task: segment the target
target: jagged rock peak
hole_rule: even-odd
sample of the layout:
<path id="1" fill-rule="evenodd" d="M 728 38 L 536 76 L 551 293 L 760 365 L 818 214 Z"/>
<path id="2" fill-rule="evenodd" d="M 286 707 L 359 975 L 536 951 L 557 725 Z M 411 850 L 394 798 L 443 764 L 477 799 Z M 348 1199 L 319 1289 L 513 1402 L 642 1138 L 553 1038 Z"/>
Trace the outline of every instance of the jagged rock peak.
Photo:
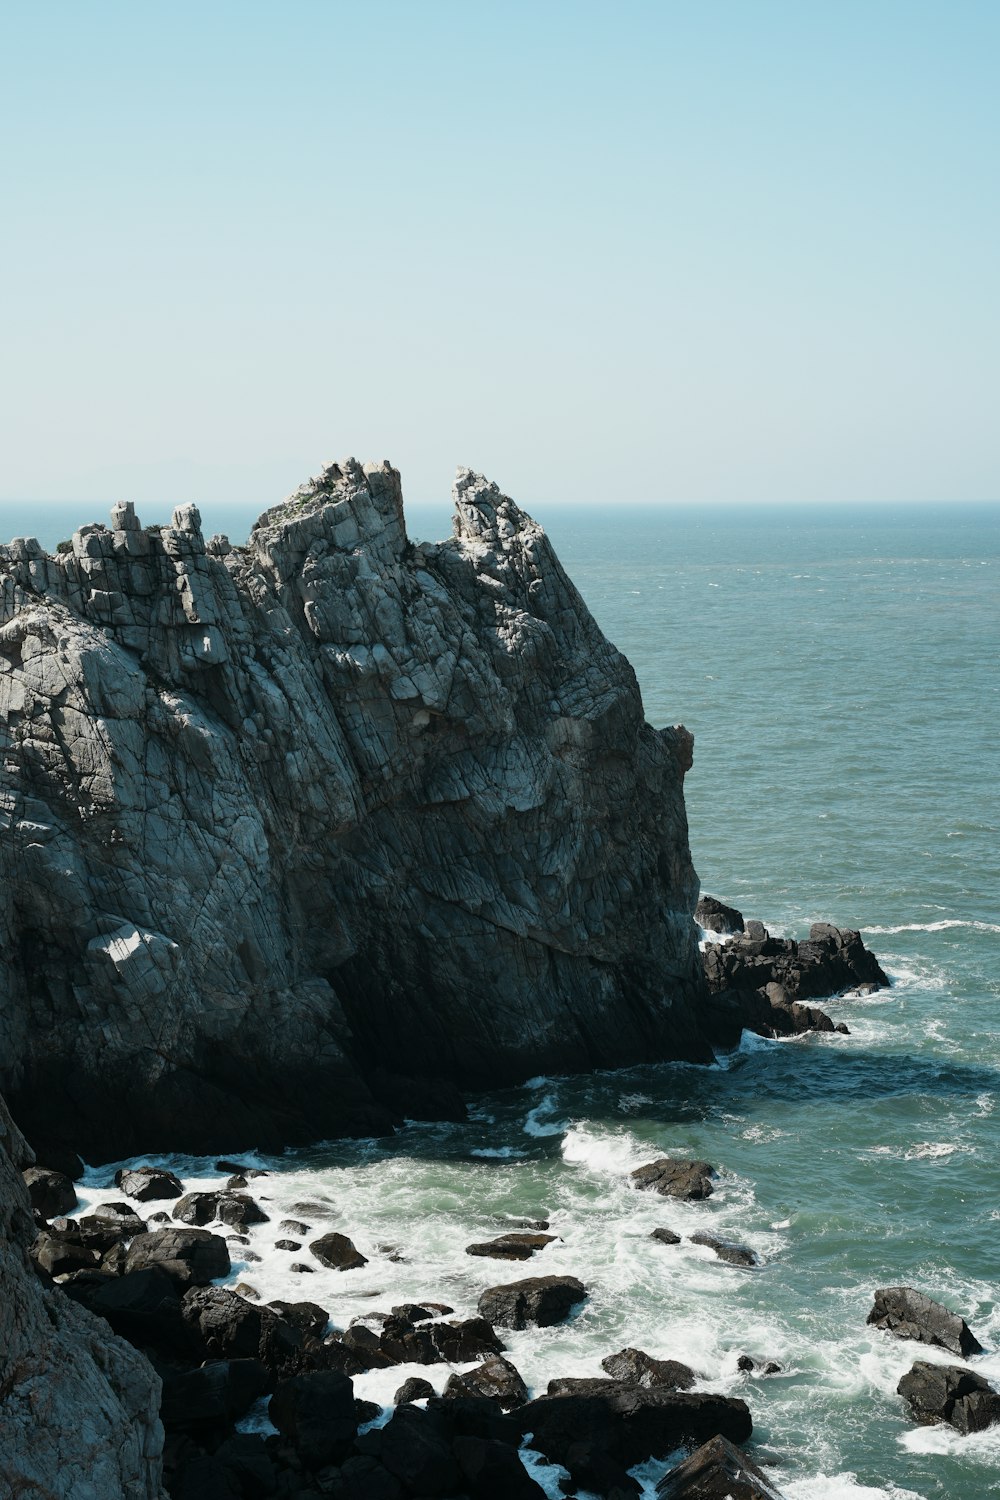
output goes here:
<path id="1" fill-rule="evenodd" d="M 459 467 L 452 493 L 456 508 L 453 526 L 456 537 L 477 540 L 502 542 L 525 530 L 540 536 L 543 530 L 490 480 L 466 467 Z"/>

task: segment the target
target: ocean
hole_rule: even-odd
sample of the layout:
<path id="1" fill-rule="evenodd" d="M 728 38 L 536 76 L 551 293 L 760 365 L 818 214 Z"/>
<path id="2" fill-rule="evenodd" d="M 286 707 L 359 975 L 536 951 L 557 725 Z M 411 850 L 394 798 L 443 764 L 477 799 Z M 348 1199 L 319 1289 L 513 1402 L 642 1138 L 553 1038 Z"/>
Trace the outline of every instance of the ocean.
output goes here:
<path id="1" fill-rule="evenodd" d="M 1000 1003 L 1000 669 L 1000 507 L 670 508 L 610 503 L 602 510 L 537 509 L 564 563 L 604 630 L 633 662 L 651 723 L 685 723 L 695 736 L 695 762 L 686 785 L 692 852 L 704 888 L 782 935 L 804 937 L 814 919 L 859 928 L 893 980 L 889 991 L 824 1004 L 851 1032 L 769 1043 L 755 1037 L 711 1068 L 655 1064 L 597 1076 L 536 1078 L 505 1092 L 472 1098 L 467 1124 L 411 1124 L 392 1139 L 338 1142 L 247 1161 L 271 1173 L 253 1186 L 272 1219 L 252 1232 L 258 1260 L 234 1264 L 233 1275 L 265 1296 L 320 1301 L 338 1326 L 372 1309 L 429 1297 L 470 1316 L 483 1286 L 554 1271 L 580 1276 L 591 1294 L 577 1316 L 563 1326 L 506 1335 L 510 1357 L 536 1391 L 557 1375 L 600 1375 L 600 1358 L 628 1344 L 693 1366 L 700 1387 L 745 1397 L 755 1420 L 754 1450 L 789 1500 L 931 1499 L 1000 1495 L 1000 1427 L 974 1437 L 912 1423 L 894 1387 L 914 1359 L 954 1357 L 871 1330 L 865 1323 L 875 1287 L 911 1283 L 965 1316 L 987 1351 L 972 1364 L 1000 1387 Z M 301 1200 L 312 1201 L 311 1230 L 348 1233 L 370 1261 L 358 1271 L 291 1274 L 292 1253 L 273 1249 L 279 1222 Z M 703 1157 L 719 1168 L 719 1186 L 707 1204 L 674 1204 L 629 1190 L 627 1170 L 665 1153 Z M 559 1238 L 528 1266 L 469 1258 L 464 1248 L 520 1216 L 549 1219 Z M 686 1240 L 669 1248 L 648 1238 L 659 1224 L 685 1235 L 702 1226 L 754 1248 L 762 1267 L 738 1271 Z M 73 508 L 1 508 L 0 536 L 32 529 L 49 546 L 89 515 Z M 448 1369 L 399 1367 L 357 1378 L 357 1394 L 386 1403 L 409 1373 L 443 1386 Z M 448 506 L 409 509 L 415 539 L 447 534 Z M 86 1203 L 118 1197 L 109 1164 L 91 1167 L 81 1190 Z M 252 516 L 205 505 L 205 525 L 242 540 Z M 221 1182 L 212 1160 L 166 1159 L 193 1188 Z M 769 1377 L 736 1368 L 741 1353 L 782 1366 Z M 640 1471 L 648 1495 L 668 1465 L 658 1461 Z M 538 1467 L 535 1475 L 555 1499 L 559 1469 Z"/>

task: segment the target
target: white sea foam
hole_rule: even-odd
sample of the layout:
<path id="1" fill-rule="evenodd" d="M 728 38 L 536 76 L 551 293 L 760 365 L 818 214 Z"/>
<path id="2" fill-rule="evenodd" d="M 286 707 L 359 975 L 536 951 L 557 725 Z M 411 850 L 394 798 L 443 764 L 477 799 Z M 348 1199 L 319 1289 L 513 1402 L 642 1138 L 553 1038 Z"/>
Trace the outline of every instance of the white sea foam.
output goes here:
<path id="1" fill-rule="evenodd" d="M 891 1482 L 882 1488 L 860 1484 L 852 1471 L 833 1475 L 820 1474 L 804 1479 L 782 1481 L 782 1489 L 788 1500 L 926 1500 L 915 1491 L 900 1488 Z"/>
<path id="2" fill-rule="evenodd" d="M 904 1159 L 908 1160 L 919 1159 L 937 1159 L 949 1157 L 955 1153 L 967 1149 L 955 1143 L 921 1142 L 913 1145 L 904 1152 Z"/>
<path id="3" fill-rule="evenodd" d="M 546 1094 L 542 1100 L 528 1112 L 522 1128 L 525 1134 L 540 1138 L 563 1134 L 566 1129 L 566 1121 L 546 1120 L 545 1116 L 551 1116 L 558 1107 L 554 1094 Z"/>
<path id="4" fill-rule="evenodd" d="M 862 929 L 864 934 L 885 935 L 896 935 L 908 932 L 937 932 L 952 929 L 966 929 L 1000 934 L 1000 924 L 996 924 L 977 920 L 951 918 L 928 923 L 914 923 L 880 926 L 869 926 Z"/>

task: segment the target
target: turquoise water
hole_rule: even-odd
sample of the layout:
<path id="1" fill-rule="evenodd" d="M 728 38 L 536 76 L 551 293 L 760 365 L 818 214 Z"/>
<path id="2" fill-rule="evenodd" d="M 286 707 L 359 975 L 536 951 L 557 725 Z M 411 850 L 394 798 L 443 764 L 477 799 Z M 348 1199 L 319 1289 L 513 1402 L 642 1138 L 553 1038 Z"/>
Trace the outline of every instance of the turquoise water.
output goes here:
<path id="1" fill-rule="evenodd" d="M 793 937 L 818 917 L 861 928 L 894 980 L 890 992 L 827 1006 L 851 1035 L 748 1045 L 718 1068 L 650 1067 L 583 1079 L 543 1079 L 475 1101 L 468 1125 L 412 1126 L 393 1141 L 336 1144 L 269 1162 L 272 1223 L 255 1232 L 263 1260 L 233 1271 L 268 1296 L 306 1295 L 330 1307 L 335 1323 L 393 1301 L 436 1297 L 469 1314 L 483 1285 L 549 1270 L 579 1274 L 592 1291 L 584 1311 L 564 1328 L 510 1335 L 511 1357 L 534 1386 L 560 1373 L 599 1374 L 599 1358 L 627 1343 L 693 1364 L 707 1387 L 746 1396 L 760 1451 L 791 1500 L 894 1496 L 970 1500 L 1000 1492 L 1000 1430 L 970 1438 L 910 1424 L 894 1386 L 913 1359 L 935 1355 L 865 1328 L 873 1287 L 910 1281 L 965 1315 L 988 1350 L 974 1365 L 1000 1385 L 998 1102 L 1000 1098 L 1000 753 L 997 748 L 1000 621 L 1000 508 L 956 507 L 902 511 L 676 510 L 540 511 L 562 558 L 605 631 L 633 661 L 652 723 L 685 722 L 697 739 L 687 793 L 693 855 L 704 888 Z M 292 1277 L 286 1255 L 269 1247 L 290 1204 L 307 1196 L 320 1202 L 314 1225 L 348 1232 L 371 1261 L 358 1272 Z M 672 1206 L 627 1190 L 626 1169 L 665 1151 L 702 1155 L 721 1168 L 721 1186 L 708 1204 Z M 463 1250 L 507 1215 L 549 1216 L 560 1239 L 530 1268 L 473 1260 Z M 757 1249 L 763 1269 L 737 1272 L 691 1244 L 667 1249 L 647 1237 L 657 1223 L 685 1232 L 706 1225 Z M 411 508 L 411 535 L 444 535 L 448 508 Z M 361 1377 L 358 1392 L 388 1401 L 408 1368 Z M 742 1376 L 735 1367 L 742 1351 L 781 1363 L 779 1377 Z M 205 509 L 206 527 L 238 534 L 250 518 Z M 177 1162 L 191 1182 L 211 1179 L 210 1163 Z M 93 1170 L 93 1196 L 108 1196 L 109 1170 Z M 34 513 L 42 534 L 70 520 Z M 29 528 L 0 511 L 0 535 Z M 416 1370 L 442 1385 L 446 1370 Z"/>

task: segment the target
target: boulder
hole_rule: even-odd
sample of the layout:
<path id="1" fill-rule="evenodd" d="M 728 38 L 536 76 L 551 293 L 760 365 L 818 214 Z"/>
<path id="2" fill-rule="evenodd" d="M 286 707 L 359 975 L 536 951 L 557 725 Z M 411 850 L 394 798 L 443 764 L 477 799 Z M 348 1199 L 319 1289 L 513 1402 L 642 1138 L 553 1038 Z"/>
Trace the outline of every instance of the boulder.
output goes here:
<path id="1" fill-rule="evenodd" d="M 530 1258 L 537 1252 L 556 1239 L 556 1236 L 540 1233 L 513 1232 L 502 1235 L 490 1241 L 474 1243 L 466 1247 L 466 1253 L 470 1255 L 508 1260 L 524 1261 Z"/>
<path id="2" fill-rule="evenodd" d="M 346 1461 L 329 1480 L 324 1473 L 324 1493 L 331 1495 L 333 1500 L 404 1500 L 404 1490 L 398 1480 L 376 1457 L 364 1454 L 355 1454 Z"/>
<path id="3" fill-rule="evenodd" d="M 23 1170 L 22 1175 L 26 1185 L 32 1209 L 45 1221 L 71 1213 L 78 1201 L 73 1182 L 68 1176 L 60 1172 L 34 1166 Z"/>
<path id="4" fill-rule="evenodd" d="M 53 1278 L 96 1267 L 100 1260 L 100 1252 L 70 1230 L 60 1233 L 40 1232 L 31 1247 L 31 1256 L 36 1265 Z"/>
<path id="5" fill-rule="evenodd" d="M 180 1371 L 164 1370 L 161 1414 L 164 1425 L 169 1429 L 188 1432 L 224 1427 L 245 1415 L 250 1406 L 266 1392 L 270 1384 L 268 1372 L 258 1361 L 250 1359 L 212 1361 L 192 1370 Z"/>
<path id="6" fill-rule="evenodd" d="M 406 1404 L 396 1407 L 391 1419 L 378 1435 L 380 1439 L 377 1456 L 409 1494 L 427 1498 L 459 1494 L 463 1476 L 452 1450 L 452 1434 L 446 1421 L 436 1412 Z"/>
<path id="7" fill-rule="evenodd" d="M 317 1468 L 340 1462 L 349 1456 L 357 1431 L 357 1419 L 354 1404 L 353 1383 L 349 1377 L 337 1371 L 327 1370 L 299 1374 L 279 1382 L 268 1408 L 269 1419 L 282 1435 L 290 1441 L 304 1464 Z"/>
<path id="8" fill-rule="evenodd" d="M 185 1320 L 195 1327 L 209 1354 L 218 1358 L 256 1358 L 270 1371 L 277 1374 L 296 1373 L 302 1362 L 304 1339 L 302 1332 L 285 1321 L 271 1308 L 254 1304 L 230 1289 L 215 1287 L 190 1287 L 183 1296 L 182 1310 Z"/>
<path id="9" fill-rule="evenodd" d="M 486 1397 L 497 1400 L 502 1408 L 508 1411 L 525 1403 L 528 1398 L 528 1392 L 523 1380 L 514 1365 L 501 1356 L 493 1356 L 471 1370 L 449 1376 L 443 1394 L 446 1400 L 461 1396 Z"/>
<path id="10" fill-rule="evenodd" d="M 219 1196 L 218 1217 L 221 1222 L 240 1231 L 258 1224 L 269 1222 L 269 1217 L 256 1201 L 247 1194 L 239 1192 L 227 1192 Z"/>
<path id="11" fill-rule="evenodd" d="M 527 1472 L 517 1453 L 508 1445 L 499 1440 L 473 1436 L 460 1436 L 453 1441 L 453 1452 L 470 1500 L 545 1500 L 545 1491 Z"/>
<path id="12" fill-rule="evenodd" d="M 573 1485 L 603 1497 L 607 1500 L 638 1500 L 642 1488 L 626 1469 L 598 1445 L 590 1441 L 571 1444 L 566 1453 L 564 1462 Z"/>
<path id="13" fill-rule="evenodd" d="M 475 1318 L 431 1323 L 426 1331 L 432 1340 L 440 1360 L 455 1364 L 462 1364 L 494 1354 L 502 1353 L 506 1347 L 495 1332 L 492 1324 L 494 1320 L 481 1316 Z"/>
<path id="14" fill-rule="evenodd" d="M 902 1338 L 906 1338 L 941 1347 L 966 1358 L 982 1352 L 982 1346 L 972 1333 L 964 1319 L 915 1289 L 904 1286 L 876 1289 L 873 1307 L 866 1322 Z"/>
<path id="15" fill-rule="evenodd" d="M 204 1226 L 217 1220 L 219 1203 L 223 1195 L 217 1191 L 190 1192 L 182 1196 L 173 1208 L 172 1217 L 177 1221 L 195 1226 Z"/>
<path id="16" fill-rule="evenodd" d="M 205 1230 L 196 1228 L 170 1228 L 142 1233 L 131 1241 L 126 1262 L 126 1271 L 141 1270 L 154 1265 L 183 1285 L 205 1285 L 230 1273 L 231 1264 L 228 1250 L 224 1239 Z"/>
<path id="17" fill-rule="evenodd" d="M 307 1335 L 319 1337 L 324 1333 L 330 1320 L 328 1312 L 317 1304 L 307 1301 L 290 1302 L 281 1300 L 273 1300 L 268 1305 L 278 1316 Z"/>
<path id="18" fill-rule="evenodd" d="M 1000 1421 L 1000 1395 L 980 1376 L 965 1367 L 917 1361 L 898 1383 L 897 1391 L 908 1403 L 914 1419 L 920 1424 L 947 1423 L 963 1434 L 981 1431 Z"/>
<path id="19" fill-rule="evenodd" d="M 725 935 L 744 932 L 744 920 L 742 914 L 735 908 L 729 906 L 713 896 L 703 895 L 698 901 L 695 911 L 695 920 L 702 929 Z"/>
<path id="20" fill-rule="evenodd" d="M 393 1405 L 402 1405 L 429 1398 L 435 1395 L 434 1387 L 426 1380 L 419 1377 L 410 1377 L 397 1389 L 393 1397 Z"/>
<path id="21" fill-rule="evenodd" d="M 679 1361 L 657 1359 L 638 1349 L 628 1347 L 602 1359 L 601 1366 L 612 1379 L 649 1388 L 653 1387 L 688 1390 L 695 1384 L 695 1374 L 689 1367 Z"/>
<path id="22" fill-rule="evenodd" d="M 115 1183 L 126 1196 L 142 1202 L 176 1198 L 182 1196 L 184 1191 L 182 1182 L 173 1172 L 161 1167 L 120 1168 L 115 1174 Z"/>
<path id="23" fill-rule="evenodd" d="M 450 1306 L 433 1302 L 425 1302 L 420 1304 L 410 1303 L 393 1306 L 391 1310 L 392 1315 L 404 1319 L 413 1324 L 439 1317 L 450 1315 L 454 1310 Z"/>
<path id="24" fill-rule="evenodd" d="M 489 1288 L 479 1297 L 478 1310 L 489 1324 L 518 1330 L 531 1326 L 549 1326 L 564 1321 L 578 1304 L 586 1299 L 588 1293 L 582 1282 L 571 1276 L 549 1276 L 523 1280 Z"/>
<path id="25" fill-rule="evenodd" d="M 630 1172 L 630 1180 L 636 1188 L 687 1201 L 698 1201 L 708 1198 L 713 1190 L 713 1179 L 716 1174 L 715 1168 L 703 1161 L 662 1158 L 638 1168 Z"/>
<path id="26" fill-rule="evenodd" d="M 538 1397 L 513 1413 L 522 1430 L 533 1434 L 532 1445 L 556 1462 L 563 1463 L 573 1443 L 590 1442 L 627 1468 L 651 1458 L 665 1457 L 682 1445 L 699 1444 L 720 1433 L 736 1443 L 747 1441 L 752 1431 L 751 1416 L 744 1401 L 705 1393 L 680 1392 L 658 1388 L 647 1389 L 610 1380 L 589 1382 L 590 1389 Z"/>
<path id="27" fill-rule="evenodd" d="M 346 1236 L 336 1232 L 331 1232 L 311 1242 L 309 1248 L 317 1260 L 326 1268 L 344 1271 L 359 1268 L 368 1263 L 367 1258 L 360 1254 L 350 1239 Z"/>
<path id="28" fill-rule="evenodd" d="M 658 1227 L 651 1231 L 650 1238 L 669 1247 L 681 1243 L 681 1236 L 674 1231 L 666 1227 Z"/>
<path id="29" fill-rule="evenodd" d="M 287 1219 L 280 1222 L 278 1228 L 279 1233 L 300 1238 L 304 1238 L 310 1231 L 310 1226 L 302 1221 L 295 1219 Z"/>
<path id="30" fill-rule="evenodd" d="M 135 1346 L 186 1359 L 202 1360 L 207 1352 L 199 1331 L 184 1319 L 179 1291 L 174 1281 L 159 1268 L 154 1266 L 147 1269 L 132 1271 L 121 1276 L 88 1283 L 77 1283 L 66 1287 L 67 1294 L 107 1321 L 111 1328 Z"/>
<path id="31" fill-rule="evenodd" d="M 748 1268 L 759 1266 L 759 1259 L 751 1249 L 725 1240 L 706 1231 L 697 1231 L 689 1237 L 691 1242 L 713 1250 L 717 1257 L 728 1264 Z"/>
<path id="32" fill-rule="evenodd" d="M 656 1490 L 658 1500 L 781 1500 L 781 1495 L 764 1472 L 724 1436 L 716 1436 L 709 1440 L 659 1481 Z"/>
<path id="33" fill-rule="evenodd" d="M 865 947 L 858 931 L 837 928 L 827 923 L 812 924 L 808 941 L 772 938 L 761 923 L 747 922 L 743 934 L 732 937 L 725 943 L 706 944 L 701 956 L 707 984 L 711 992 L 763 990 L 771 982 L 781 986 L 791 1001 L 827 997 L 862 986 L 883 987 L 889 983 L 875 956 Z"/>

